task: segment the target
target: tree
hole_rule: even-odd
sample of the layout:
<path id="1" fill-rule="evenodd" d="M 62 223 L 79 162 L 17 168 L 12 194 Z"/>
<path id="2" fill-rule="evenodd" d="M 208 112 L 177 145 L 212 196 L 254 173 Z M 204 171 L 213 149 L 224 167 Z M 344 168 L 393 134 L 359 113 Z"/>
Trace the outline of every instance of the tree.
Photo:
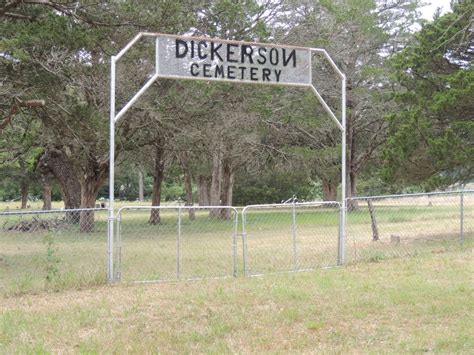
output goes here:
<path id="1" fill-rule="evenodd" d="M 385 112 L 394 105 L 389 96 L 392 89 L 387 77 L 385 62 L 387 57 L 400 50 L 406 41 L 409 33 L 409 29 L 416 19 L 416 0 L 346 0 L 337 2 L 327 1 L 310 1 L 294 4 L 291 11 L 283 16 L 281 21 L 287 25 L 282 26 L 277 22 L 275 26 L 275 34 L 281 41 L 314 47 L 322 47 L 327 50 L 347 77 L 347 120 L 346 135 L 348 152 L 347 157 L 347 197 L 356 196 L 358 177 L 379 154 L 381 145 L 385 140 L 387 123 L 383 118 Z M 340 81 L 327 64 L 317 58 L 313 58 L 318 66 L 313 71 L 314 84 L 324 98 L 335 111 L 340 113 Z M 331 134 L 331 142 L 338 143 L 340 134 L 336 129 L 329 132 L 323 130 L 323 137 L 316 135 L 316 139 L 324 140 L 324 135 Z M 335 179 L 322 179 L 329 184 Z M 326 185 L 327 191 L 335 189 Z"/>
<path id="2" fill-rule="evenodd" d="M 2 76 L 11 88 L 1 98 L 11 103 L 13 97 L 22 102 L 35 99 L 45 99 L 46 105 L 37 114 L 43 127 L 41 144 L 49 148 L 54 141 L 53 148 L 62 152 L 62 158 L 66 159 L 80 185 L 81 207 L 86 208 L 94 207 L 98 191 L 105 182 L 109 168 L 107 140 L 102 139 L 108 135 L 108 95 L 109 55 L 114 52 L 142 26 L 154 31 L 173 32 L 189 28 L 185 21 L 191 18 L 188 10 L 192 2 L 178 2 L 164 0 L 148 6 L 133 6 L 123 2 L 91 3 L 72 1 L 61 2 L 49 1 L 13 1 L 4 5 L 0 10 L 2 37 L 1 42 L 3 54 L 0 58 L 2 62 Z M 81 217 L 81 229 L 87 231 L 93 228 L 93 212 L 82 212 Z M 118 126 L 118 133 L 125 141 L 134 134 L 126 123 Z M 71 184 L 62 185 L 62 190 L 66 190 Z"/>
<path id="3" fill-rule="evenodd" d="M 396 97 L 403 107 L 389 116 L 389 137 L 384 150 L 384 163 L 383 175 L 386 181 L 403 185 L 414 184 L 430 189 L 468 181 L 474 178 L 474 148 L 472 144 L 474 139 L 474 79 L 472 41 L 472 16 L 474 5 L 468 1 L 461 1 L 453 6 L 453 12 L 437 18 L 432 23 L 426 23 L 404 50 L 395 56 L 392 62 L 396 80 L 401 87 Z"/>

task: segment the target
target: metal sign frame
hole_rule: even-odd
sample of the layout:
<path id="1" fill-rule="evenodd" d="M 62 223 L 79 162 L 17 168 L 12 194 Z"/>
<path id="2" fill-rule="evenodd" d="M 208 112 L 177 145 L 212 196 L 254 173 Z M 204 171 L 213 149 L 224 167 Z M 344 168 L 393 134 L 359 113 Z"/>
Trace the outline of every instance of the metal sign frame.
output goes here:
<path id="1" fill-rule="evenodd" d="M 311 89 L 318 100 L 340 130 L 342 136 L 341 175 L 341 201 L 340 230 L 338 244 L 338 265 L 345 264 L 346 208 L 346 78 L 325 49 L 275 44 L 224 40 L 223 39 L 173 35 L 147 32 L 140 32 L 116 55 L 111 57 L 110 102 L 110 118 L 109 127 L 110 131 L 109 174 L 109 197 L 107 247 L 108 261 L 107 276 L 109 282 L 114 282 L 113 262 L 114 222 L 116 218 L 114 214 L 115 143 L 115 125 L 130 108 L 158 78 L 167 78 L 187 80 L 209 80 L 201 77 L 192 78 L 187 77 L 164 75 L 159 75 L 159 57 L 158 46 L 160 37 L 169 37 L 178 39 L 202 41 L 209 41 L 242 45 L 304 50 L 310 53 L 321 53 L 341 79 L 341 119 L 340 121 L 312 83 L 312 55 L 310 55 L 310 75 L 309 84 L 256 82 L 253 84 L 307 87 Z M 141 88 L 120 110 L 116 113 L 116 63 L 131 47 L 143 37 L 150 37 L 155 38 L 155 72 Z M 219 79 L 219 81 L 238 83 L 249 83 L 233 80 Z"/>

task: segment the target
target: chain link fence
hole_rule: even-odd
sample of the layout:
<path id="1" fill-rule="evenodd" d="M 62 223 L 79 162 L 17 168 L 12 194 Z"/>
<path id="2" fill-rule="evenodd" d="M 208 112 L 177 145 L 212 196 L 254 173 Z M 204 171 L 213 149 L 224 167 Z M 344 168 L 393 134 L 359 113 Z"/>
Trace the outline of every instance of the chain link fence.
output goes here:
<path id="1" fill-rule="evenodd" d="M 467 240 L 473 241 L 474 233 L 474 191 L 457 191 L 449 192 L 352 198 L 347 200 L 347 262 L 363 260 L 377 261 L 388 257 L 407 256 L 426 251 L 433 252 L 440 252 L 447 248 L 458 247 Z"/>
<path id="2" fill-rule="evenodd" d="M 242 234 L 238 234 L 238 211 L 232 207 L 190 207 L 186 206 L 148 207 L 124 207 L 118 211 L 113 242 L 113 280 L 127 282 L 211 278 L 307 270 L 338 265 L 341 205 L 336 202 L 322 203 L 301 203 L 247 206 L 242 211 Z M 107 209 L 82 209 L 81 210 L 25 211 L 0 213 L 0 294 L 18 294 L 49 289 L 71 288 L 107 283 Z M 474 190 L 451 192 L 351 198 L 347 200 L 346 262 L 377 261 L 390 257 L 415 255 L 421 252 L 442 252 L 448 248 L 456 248 L 463 244 L 469 247 L 474 240 Z"/>
<path id="3" fill-rule="evenodd" d="M 18 294 L 39 291 L 45 289 L 56 289 L 69 288 L 106 283 L 107 247 L 107 209 L 81 209 L 79 210 L 68 210 L 4 212 L 0 213 L 0 294 Z"/>
<path id="4" fill-rule="evenodd" d="M 238 212 L 234 207 L 182 207 L 126 207 L 121 209 L 118 214 L 118 229 L 117 238 L 115 244 L 114 279 L 125 281 L 166 281 L 184 279 L 212 278 L 233 276 L 237 276 L 237 234 Z"/>
<path id="5" fill-rule="evenodd" d="M 328 202 L 326 203 L 305 203 L 254 205 L 245 207 L 242 212 L 243 230 L 243 243 L 244 271 L 245 275 L 256 275 L 275 272 L 308 270 L 323 267 L 337 266 L 340 213 L 340 204 L 336 202 Z"/>

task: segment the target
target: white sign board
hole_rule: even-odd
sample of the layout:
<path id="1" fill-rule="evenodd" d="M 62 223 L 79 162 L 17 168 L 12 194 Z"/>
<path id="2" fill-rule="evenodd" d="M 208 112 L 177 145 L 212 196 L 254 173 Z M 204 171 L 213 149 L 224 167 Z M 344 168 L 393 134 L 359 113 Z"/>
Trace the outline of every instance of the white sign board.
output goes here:
<path id="1" fill-rule="evenodd" d="M 267 84 L 277 84 L 306 86 L 311 85 L 311 49 L 297 47 L 272 45 L 189 37 L 184 37 L 165 35 L 159 35 L 157 39 L 157 73 L 159 77 L 213 80 Z"/>

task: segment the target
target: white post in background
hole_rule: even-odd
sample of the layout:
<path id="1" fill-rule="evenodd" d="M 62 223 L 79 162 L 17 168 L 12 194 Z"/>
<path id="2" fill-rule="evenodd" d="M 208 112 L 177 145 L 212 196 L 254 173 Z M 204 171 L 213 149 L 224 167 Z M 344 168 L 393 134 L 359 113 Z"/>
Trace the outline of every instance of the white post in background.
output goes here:
<path id="1" fill-rule="evenodd" d="M 341 172 L 341 204 L 340 227 L 340 232 L 338 246 L 338 265 L 344 265 L 346 257 L 345 253 L 346 231 L 346 215 L 347 211 L 346 190 L 346 78 L 344 74 L 342 74 L 342 104 L 342 128 L 343 126 L 342 135 L 342 150 L 341 165 L 342 163 Z"/>
<path id="2" fill-rule="evenodd" d="M 115 148 L 115 68 L 116 60 L 115 56 L 111 56 L 111 77 L 110 84 L 111 82 L 110 91 L 110 112 L 109 139 L 110 137 L 109 146 L 109 195 L 108 218 L 107 250 L 107 261 L 108 265 L 107 272 L 107 278 L 110 283 L 114 281 L 113 270 L 113 244 L 114 234 L 113 229 L 115 217 L 114 214 L 114 182 Z"/>

